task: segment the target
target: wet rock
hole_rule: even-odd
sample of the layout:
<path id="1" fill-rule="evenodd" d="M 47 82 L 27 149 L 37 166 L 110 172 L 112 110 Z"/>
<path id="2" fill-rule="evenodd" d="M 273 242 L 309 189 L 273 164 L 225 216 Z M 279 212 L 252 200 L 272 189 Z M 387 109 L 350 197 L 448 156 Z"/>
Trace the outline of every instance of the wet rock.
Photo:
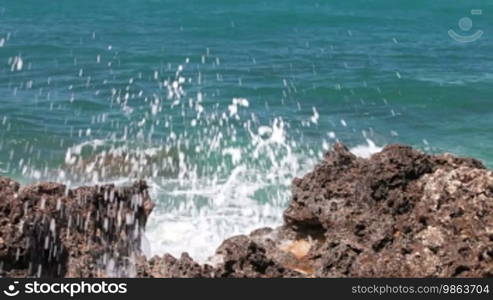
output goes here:
<path id="1" fill-rule="evenodd" d="M 54 183 L 41 183 L 20 188 L 18 184 L 6 178 L 0 178 L 0 232 L 1 236 L 0 257 L 2 276 L 75 277 L 128 276 L 133 257 L 140 252 L 140 236 L 153 205 L 147 193 L 147 185 L 143 182 L 138 182 L 131 187 L 117 188 L 113 185 L 86 187 L 69 190 L 63 185 Z"/>
<path id="2" fill-rule="evenodd" d="M 284 224 L 277 228 L 261 228 L 249 234 L 232 237 L 223 242 L 207 264 L 198 264 L 186 252 L 178 258 L 166 254 L 148 259 L 140 255 L 140 234 L 153 207 L 142 182 L 130 188 L 120 189 L 113 186 L 91 187 L 68 190 L 62 185 L 48 183 L 21 188 L 12 180 L 0 177 L 0 259 L 3 263 L 2 276 L 85 276 L 192 277 L 470 277 L 493 276 L 493 174 L 475 159 L 455 157 L 449 154 L 429 155 L 403 145 L 391 145 L 367 159 L 356 157 L 345 146 L 338 144 L 309 174 L 293 180 L 292 199 L 284 214 Z M 134 218 L 127 219 L 128 213 L 133 213 Z"/>

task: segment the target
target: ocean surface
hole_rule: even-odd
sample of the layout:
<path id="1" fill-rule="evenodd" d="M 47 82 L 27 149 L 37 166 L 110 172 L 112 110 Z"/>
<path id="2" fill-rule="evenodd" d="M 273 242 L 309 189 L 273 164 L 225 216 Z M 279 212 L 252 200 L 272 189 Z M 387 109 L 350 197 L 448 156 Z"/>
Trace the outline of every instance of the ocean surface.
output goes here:
<path id="1" fill-rule="evenodd" d="M 281 215 L 290 198 L 290 181 L 310 170 L 335 141 L 343 141 L 358 155 L 367 156 L 389 143 L 405 143 L 431 153 L 449 152 L 480 159 L 491 168 L 493 163 L 493 1 L 393 1 L 389 0 L 315 1 L 237 1 L 105 0 L 65 1 L 1 0 L 0 5 L 0 175 L 13 177 L 23 183 L 50 180 L 65 182 L 68 186 L 112 182 L 124 184 L 140 178 L 148 181 L 157 206 L 149 221 L 144 248 L 148 255 L 187 251 L 196 259 L 204 262 L 225 237 L 248 232 L 256 227 L 281 225 Z"/>

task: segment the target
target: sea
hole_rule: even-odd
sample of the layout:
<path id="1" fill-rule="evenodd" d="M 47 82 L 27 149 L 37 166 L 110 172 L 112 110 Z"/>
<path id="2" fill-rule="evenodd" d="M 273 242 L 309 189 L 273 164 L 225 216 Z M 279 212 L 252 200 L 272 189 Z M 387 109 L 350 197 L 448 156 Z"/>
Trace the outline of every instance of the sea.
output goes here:
<path id="1" fill-rule="evenodd" d="M 146 255 L 179 254 L 185 251 L 200 262 L 206 261 L 225 238 L 266 226 L 282 225 L 282 213 L 289 202 L 291 181 L 309 172 L 338 141 L 346 144 L 356 155 L 367 157 L 389 144 L 402 143 L 430 153 L 447 153 L 478 158 L 488 167 L 493 167 L 493 1 L 355 0 L 342 1 L 290 0 L 209 0 L 92 0 L 78 1 L 0 0 L 0 176 L 7 176 L 26 184 L 42 181 L 58 181 L 70 187 L 110 183 L 125 185 L 137 180 L 147 180 L 156 206 L 148 222 L 142 247 Z"/>

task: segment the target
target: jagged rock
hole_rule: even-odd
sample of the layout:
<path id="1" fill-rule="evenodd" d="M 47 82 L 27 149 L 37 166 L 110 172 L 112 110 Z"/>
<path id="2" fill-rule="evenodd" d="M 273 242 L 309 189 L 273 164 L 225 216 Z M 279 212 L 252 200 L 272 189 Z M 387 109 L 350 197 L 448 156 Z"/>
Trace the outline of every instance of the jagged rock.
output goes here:
<path id="1" fill-rule="evenodd" d="M 491 250 L 493 246 L 493 175 L 478 160 L 457 158 L 447 154 L 438 156 L 428 155 L 405 146 L 390 145 L 368 159 L 357 158 L 341 145 L 337 145 L 315 169 L 304 177 L 293 181 L 293 199 L 285 213 L 286 226 L 298 231 L 314 228 L 324 235 L 325 240 L 312 249 L 309 260 L 315 268 L 315 276 L 326 277 L 415 277 L 492 276 L 493 258 Z"/>
<path id="2" fill-rule="evenodd" d="M 195 262 L 187 253 L 183 253 L 179 259 L 177 259 L 167 253 L 162 257 L 156 256 L 147 261 L 144 256 L 140 258 L 138 272 L 138 277 L 153 278 L 208 278 L 213 277 L 214 270 L 211 266 L 207 265 L 202 266 Z"/>
<path id="3" fill-rule="evenodd" d="M 215 277 L 266 277 L 270 278 L 277 277 L 299 277 L 301 274 L 282 265 L 274 260 L 273 257 L 268 257 L 266 249 L 247 236 L 242 235 L 226 239 L 215 253 L 223 260 L 215 270 Z"/>
<path id="4" fill-rule="evenodd" d="M 74 277 L 128 276 L 129 262 L 136 253 L 140 253 L 140 234 L 152 209 L 153 205 L 147 193 L 147 186 L 143 181 L 126 188 L 117 188 L 112 185 L 89 187 L 67 190 L 64 185 L 53 183 L 36 184 L 20 188 L 18 184 L 9 179 L 0 178 L 0 238 L 2 242 L 0 246 L 0 261 L 2 265 L 1 276 Z"/>
<path id="5" fill-rule="evenodd" d="M 212 257 L 210 265 L 197 264 L 186 252 L 178 259 L 167 254 L 147 259 L 140 255 L 140 233 L 152 208 L 144 182 L 122 189 L 109 186 L 76 189 L 67 191 L 63 185 L 48 183 L 19 188 L 19 183 L 0 177 L 0 260 L 3 264 L 2 276 L 107 276 L 170 277 L 448 277 L 462 276 L 467 277 L 493 276 L 493 174 L 475 159 L 455 157 L 449 154 L 429 155 L 403 145 L 391 145 L 367 159 L 357 157 L 341 144 L 337 144 L 314 169 L 303 177 L 293 180 L 292 200 L 284 213 L 284 224 L 278 228 L 261 228 L 249 234 L 232 237 L 223 242 Z M 137 221 L 123 224 L 121 217 L 132 212 Z M 135 270 L 135 274 L 127 271 L 131 265 Z"/>

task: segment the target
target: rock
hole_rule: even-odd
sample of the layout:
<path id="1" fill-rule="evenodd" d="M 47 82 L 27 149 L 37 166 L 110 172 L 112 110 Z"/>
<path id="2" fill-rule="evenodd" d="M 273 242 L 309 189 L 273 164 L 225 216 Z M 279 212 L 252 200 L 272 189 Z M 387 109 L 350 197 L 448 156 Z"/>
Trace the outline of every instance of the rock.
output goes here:
<path id="1" fill-rule="evenodd" d="M 153 205 L 147 193 L 147 186 L 143 181 L 126 188 L 117 188 L 112 185 L 89 187 L 67 190 L 64 185 L 53 183 L 36 184 L 20 188 L 18 184 L 9 179 L 0 178 L 0 231 L 2 242 L 0 246 L 0 261 L 2 265 L 1 276 L 71 277 L 130 276 L 132 256 L 140 253 L 140 232 L 145 228 L 145 224 Z"/>
<path id="2" fill-rule="evenodd" d="M 207 265 L 202 266 L 195 262 L 187 253 L 183 253 L 179 259 L 174 258 L 174 257 L 166 253 L 162 258 L 156 256 L 147 261 L 145 257 L 141 257 L 138 270 L 138 277 L 153 278 L 208 278 L 213 277 L 213 269 L 211 266 Z"/>
<path id="3" fill-rule="evenodd" d="M 216 250 L 216 255 L 220 256 L 222 261 L 215 271 L 215 277 L 265 277 L 269 278 L 280 277 L 299 277 L 301 274 L 284 266 L 267 255 L 268 253 L 265 247 L 257 243 L 251 238 L 243 235 L 230 238 L 224 241 L 220 247 Z"/>
<path id="4" fill-rule="evenodd" d="M 153 205 L 148 196 L 145 183 L 138 183 L 129 188 L 117 188 L 113 186 L 91 187 L 67 190 L 62 184 L 46 183 L 20 188 L 19 184 L 7 178 L 0 178 L 0 260 L 3 264 L 1 276 L 77 276 L 200 277 L 216 278 L 223 277 L 493 277 L 493 173 L 476 160 L 468 158 L 458 158 L 449 154 L 429 155 L 403 145 L 391 145 L 367 159 L 356 157 L 343 145 L 337 144 L 314 169 L 303 177 L 293 180 L 292 199 L 284 214 L 284 224 L 277 228 L 260 228 L 249 234 L 232 237 L 223 242 L 207 264 L 196 263 L 186 252 L 179 259 L 167 254 L 147 259 L 140 254 L 140 232 L 144 227 Z"/>
<path id="5" fill-rule="evenodd" d="M 493 246 L 493 175 L 478 160 L 457 158 L 448 154 L 438 156 L 428 155 L 405 146 L 395 145 L 388 146 L 367 160 L 353 156 L 343 145 L 337 145 L 313 171 L 301 179 L 295 179 L 293 183 L 293 198 L 285 214 L 285 226 L 299 232 L 311 228 L 324 235 L 326 240 L 310 251 L 310 260 L 315 269 L 315 277 L 415 277 L 492 276 L 493 259 L 491 250 Z"/>

